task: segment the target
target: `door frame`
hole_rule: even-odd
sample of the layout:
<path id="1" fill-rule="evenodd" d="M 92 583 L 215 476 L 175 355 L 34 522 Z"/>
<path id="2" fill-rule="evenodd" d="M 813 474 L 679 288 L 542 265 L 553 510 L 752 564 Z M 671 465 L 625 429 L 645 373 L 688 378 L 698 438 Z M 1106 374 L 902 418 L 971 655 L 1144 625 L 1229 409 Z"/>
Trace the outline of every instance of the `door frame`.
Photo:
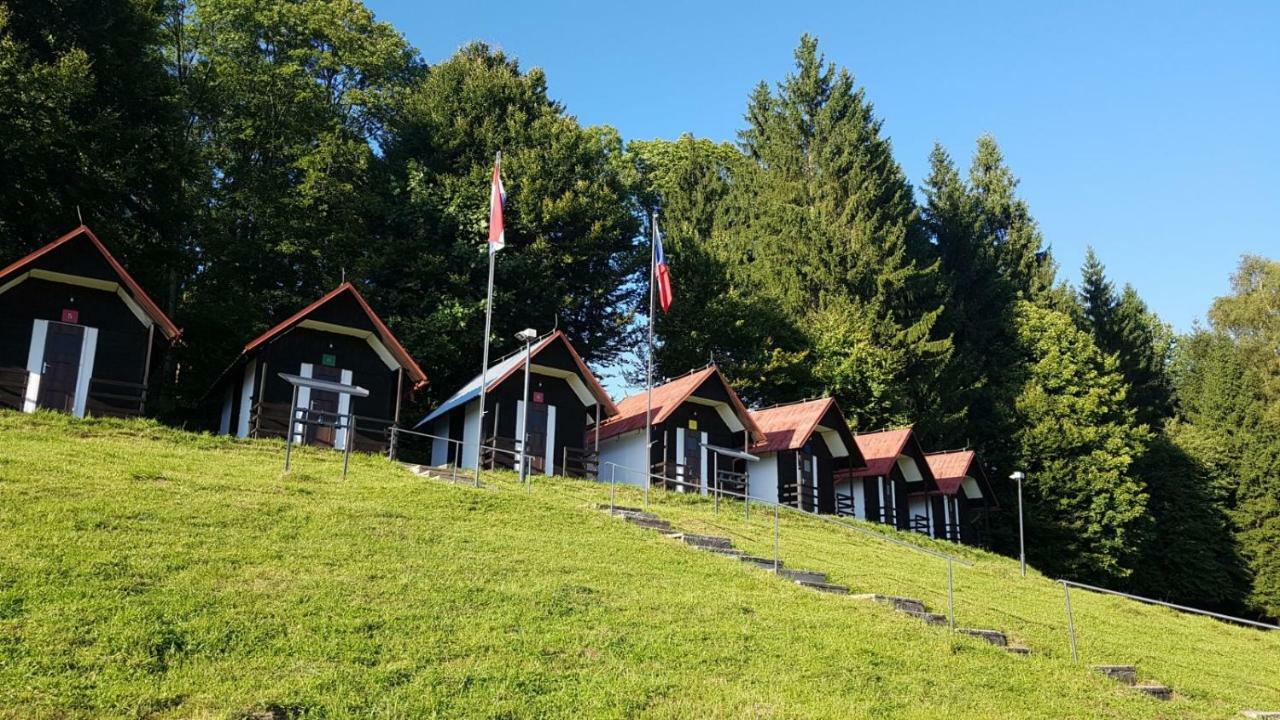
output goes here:
<path id="1" fill-rule="evenodd" d="M 28 354 L 27 371 L 28 375 L 23 401 L 23 412 L 30 413 L 39 408 L 38 404 L 41 380 L 44 372 L 44 354 L 49 324 L 68 325 L 82 328 L 83 332 L 79 364 L 73 398 L 72 415 L 81 419 L 86 414 L 88 393 L 95 361 L 98 329 L 90 326 L 39 319 L 34 319 L 33 323 L 31 341 Z"/>

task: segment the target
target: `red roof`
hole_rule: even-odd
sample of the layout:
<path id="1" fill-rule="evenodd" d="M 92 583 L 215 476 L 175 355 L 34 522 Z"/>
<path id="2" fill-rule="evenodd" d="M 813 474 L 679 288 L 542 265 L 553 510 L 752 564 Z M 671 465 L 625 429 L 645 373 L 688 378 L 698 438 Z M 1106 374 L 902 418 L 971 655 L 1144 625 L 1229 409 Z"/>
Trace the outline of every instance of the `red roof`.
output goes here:
<path id="1" fill-rule="evenodd" d="M 956 494 L 966 477 L 970 476 L 970 469 L 976 459 L 976 453 L 970 450 L 936 453 L 925 456 L 930 470 L 934 476 L 940 491 L 944 494 L 951 495 Z"/>
<path id="2" fill-rule="evenodd" d="M 710 377 L 715 376 L 723 385 L 737 416 L 753 438 L 759 441 L 764 439 L 764 435 L 751 415 L 716 366 L 713 365 L 652 388 L 652 424 L 661 424 Z M 628 397 L 617 403 L 618 415 L 600 424 L 600 439 L 605 439 L 643 428 L 646 423 L 647 394 L 642 392 Z"/>
<path id="3" fill-rule="evenodd" d="M 248 353 L 273 339 L 296 325 L 317 309 L 345 292 L 349 292 L 376 328 L 378 335 L 414 381 L 414 388 L 419 389 L 427 384 L 426 375 L 378 316 L 374 312 L 356 288 L 349 282 L 344 282 L 336 288 L 248 343 L 242 353 Z"/>
<path id="4" fill-rule="evenodd" d="M 912 436 L 912 428 L 901 429 L 856 435 L 855 441 L 866 463 L 866 467 L 837 473 L 836 481 L 849 477 L 869 477 L 888 476 L 896 463 L 898 456 L 902 454 Z"/>
<path id="5" fill-rule="evenodd" d="M 48 244 L 0 270 L 0 280 L 28 266 L 41 257 L 77 238 L 84 237 L 98 251 L 149 318 L 160 327 L 168 340 L 172 341 L 181 335 L 181 331 L 168 317 L 106 248 L 87 226 L 81 225 Z"/>
<path id="6" fill-rule="evenodd" d="M 752 446 L 751 451 L 755 453 L 767 453 L 798 449 L 804 446 L 822 419 L 834 404 L 834 399 L 830 397 L 788 404 L 751 412 L 751 416 L 756 422 L 765 436 L 764 440 Z"/>

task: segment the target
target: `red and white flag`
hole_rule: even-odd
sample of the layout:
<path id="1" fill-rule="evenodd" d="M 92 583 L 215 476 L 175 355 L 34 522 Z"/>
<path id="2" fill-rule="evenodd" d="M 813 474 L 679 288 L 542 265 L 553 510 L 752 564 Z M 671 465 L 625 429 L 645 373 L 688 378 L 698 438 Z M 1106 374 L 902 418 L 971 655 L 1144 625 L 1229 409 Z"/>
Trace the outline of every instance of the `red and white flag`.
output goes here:
<path id="1" fill-rule="evenodd" d="M 491 186 L 489 231 L 488 241 L 490 253 L 495 253 L 505 247 L 505 234 L 503 213 L 505 202 L 505 193 L 500 174 L 500 154 L 494 165 Z"/>
<path id="2" fill-rule="evenodd" d="M 660 232 L 657 227 L 656 214 L 653 219 L 654 227 L 654 265 L 653 272 L 657 287 L 658 298 L 664 314 L 668 312 L 673 300 L 673 289 L 669 270 L 662 244 Z"/>

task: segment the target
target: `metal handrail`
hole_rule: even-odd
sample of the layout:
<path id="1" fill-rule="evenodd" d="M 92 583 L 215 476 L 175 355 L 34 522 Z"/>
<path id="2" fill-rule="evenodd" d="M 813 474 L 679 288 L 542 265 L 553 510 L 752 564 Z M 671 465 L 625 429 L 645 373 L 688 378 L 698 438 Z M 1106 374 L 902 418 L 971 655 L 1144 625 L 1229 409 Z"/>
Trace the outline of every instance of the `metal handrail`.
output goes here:
<path id="1" fill-rule="evenodd" d="M 1122 597 L 1144 603 L 1215 618 L 1223 621 L 1272 630 L 1280 630 L 1280 625 L 1271 624 L 1237 617 L 1177 604 L 1137 595 L 1063 579 L 1057 581 L 1066 587 L 1074 587 L 1100 593 Z M 1068 600 L 1068 613 L 1070 612 L 1069 599 Z"/>
<path id="2" fill-rule="evenodd" d="M 708 492 L 715 493 L 733 498 L 743 499 L 748 506 L 753 502 L 764 506 L 781 508 L 814 519 L 858 532 L 868 536 L 947 561 L 955 562 L 967 567 L 973 567 L 973 563 L 960 558 L 893 538 L 877 532 L 846 523 L 829 516 L 812 513 L 787 505 L 723 489 L 707 488 Z M 701 490 L 703 485 L 667 478 L 637 470 L 606 460 L 603 464 L 618 468 L 631 475 L 647 476 L 650 480 L 656 478 L 665 480 L 669 483 L 686 485 Z M 648 495 L 647 489 L 650 483 L 645 483 L 645 501 L 647 505 Z"/>

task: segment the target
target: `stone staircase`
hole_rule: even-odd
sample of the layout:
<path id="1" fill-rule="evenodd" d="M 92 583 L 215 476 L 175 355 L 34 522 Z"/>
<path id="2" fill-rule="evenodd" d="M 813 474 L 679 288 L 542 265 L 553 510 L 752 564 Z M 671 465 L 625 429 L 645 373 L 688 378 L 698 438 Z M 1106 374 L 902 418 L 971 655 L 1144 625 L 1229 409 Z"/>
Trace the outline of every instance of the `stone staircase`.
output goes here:
<path id="1" fill-rule="evenodd" d="M 920 620 L 930 625 L 947 625 L 948 621 L 945 615 L 928 611 L 923 602 L 917 599 L 875 594 L 854 595 L 855 599 L 876 602 L 890 607 L 895 610 Z M 1031 651 L 1024 646 L 1010 644 L 1007 636 L 1003 631 L 968 628 L 957 628 L 956 632 L 984 640 L 1013 654 L 1020 655 L 1029 655 Z"/>
<path id="2" fill-rule="evenodd" d="M 670 522 L 657 515 L 638 508 L 599 504 L 597 508 L 609 512 L 636 526 L 653 530 L 698 549 L 729 557 L 735 557 L 745 563 L 786 578 L 800 586 L 831 594 L 850 595 L 850 590 L 847 586 L 831 583 L 826 573 L 810 570 L 787 569 L 780 560 L 749 555 L 734 547 L 730 538 L 682 532 L 673 527 Z M 921 600 L 874 594 L 859 594 L 851 597 L 880 603 L 932 625 L 948 625 L 947 616 L 929 611 Z M 957 632 L 983 640 L 1016 655 L 1028 655 L 1032 651 L 1024 646 L 1011 644 L 1003 631 L 971 628 L 957 628 Z"/>
<path id="3" fill-rule="evenodd" d="M 780 561 L 776 567 L 773 559 L 747 555 L 744 551 L 735 548 L 730 538 L 696 534 L 677 531 L 667 520 L 638 508 L 614 506 L 612 514 L 632 524 L 657 531 L 670 538 L 681 541 L 694 548 L 729 557 L 734 557 L 757 568 L 777 573 L 798 585 L 820 591 L 835 594 L 849 594 L 849 587 L 828 582 L 829 578 L 822 572 L 784 568 Z M 598 505 L 599 509 L 609 511 L 609 505 Z"/>
<path id="4" fill-rule="evenodd" d="M 1137 679 L 1137 670 L 1135 665 L 1094 665 L 1093 669 L 1098 672 L 1139 692 L 1160 700 L 1172 700 L 1172 691 L 1169 687 L 1153 682 L 1147 682 L 1139 683 Z"/>

